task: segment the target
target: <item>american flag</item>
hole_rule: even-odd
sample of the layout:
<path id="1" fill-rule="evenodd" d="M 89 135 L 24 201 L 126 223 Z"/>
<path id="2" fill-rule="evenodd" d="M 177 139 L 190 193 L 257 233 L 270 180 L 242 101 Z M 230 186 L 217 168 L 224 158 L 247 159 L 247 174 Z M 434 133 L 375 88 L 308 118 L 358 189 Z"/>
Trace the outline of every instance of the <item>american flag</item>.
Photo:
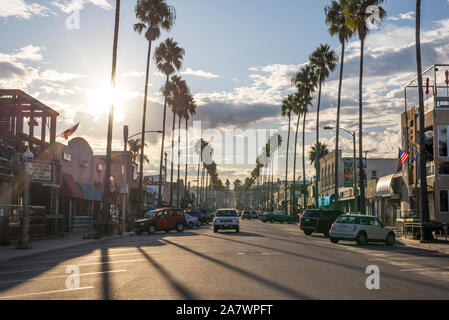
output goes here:
<path id="1" fill-rule="evenodd" d="M 405 162 L 409 159 L 409 155 L 401 150 L 400 148 L 399 151 L 399 152 L 397 164 L 398 172 L 401 170 Z"/>
<path id="2" fill-rule="evenodd" d="M 63 139 L 68 140 L 68 137 L 72 135 L 77 129 L 80 123 L 77 123 L 76 125 L 66 130 L 58 136 L 65 138 Z"/>

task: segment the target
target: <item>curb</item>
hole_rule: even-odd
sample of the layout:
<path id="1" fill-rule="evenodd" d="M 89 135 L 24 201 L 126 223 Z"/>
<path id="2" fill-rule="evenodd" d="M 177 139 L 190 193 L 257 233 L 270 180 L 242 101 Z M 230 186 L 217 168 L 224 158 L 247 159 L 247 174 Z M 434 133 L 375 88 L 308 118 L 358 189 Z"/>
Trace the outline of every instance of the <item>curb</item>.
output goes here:
<path id="1" fill-rule="evenodd" d="M 430 250 L 439 252 L 445 254 L 449 254 L 449 248 L 447 249 L 439 247 L 434 245 L 422 244 L 418 242 L 419 243 L 411 243 L 407 241 L 404 241 L 404 239 L 395 240 L 402 245 L 405 246 L 413 247 L 417 248 Z"/>
<path id="2" fill-rule="evenodd" d="M 54 251 L 71 248 L 84 245 L 87 244 L 95 243 L 105 241 L 103 240 L 113 239 L 117 238 L 130 236 L 134 234 L 133 232 L 129 232 L 131 233 L 127 233 L 120 235 L 115 235 L 98 239 L 87 239 L 89 240 L 84 239 L 82 240 L 83 242 L 69 244 L 60 246 L 61 247 L 47 249 L 43 249 L 37 252 L 33 252 L 32 249 L 25 254 L 19 256 L 13 257 L 9 257 L 4 259 L 0 258 L 0 264 L 3 263 L 16 259 L 32 257 L 47 253 Z"/>

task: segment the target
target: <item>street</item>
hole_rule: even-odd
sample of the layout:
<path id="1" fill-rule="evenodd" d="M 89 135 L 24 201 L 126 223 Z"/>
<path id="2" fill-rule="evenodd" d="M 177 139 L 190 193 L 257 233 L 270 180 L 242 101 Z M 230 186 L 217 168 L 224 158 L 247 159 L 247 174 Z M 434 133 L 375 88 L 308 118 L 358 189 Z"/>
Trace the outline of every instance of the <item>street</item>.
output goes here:
<path id="1" fill-rule="evenodd" d="M 351 242 L 343 241 L 334 245 L 320 233 L 305 237 L 296 224 L 263 223 L 257 220 L 245 220 L 240 222 L 240 234 L 233 231 L 213 232 L 212 224 L 178 233 L 173 231 L 168 234 L 160 232 L 154 235 L 129 236 L 32 257 L 13 260 L 0 265 L 0 299 L 81 299 L 85 300 L 106 299 L 259 299 L 446 299 L 449 295 L 449 256 L 421 249 L 402 246 L 389 247 L 383 244 L 370 244 L 362 248 Z M 365 284 L 368 275 L 365 271 L 369 265 L 378 265 L 380 272 L 380 289 L 367 290 Z M 80 274 L 79 287 L 67 287 L 67 266 L 78 266 Z"/>

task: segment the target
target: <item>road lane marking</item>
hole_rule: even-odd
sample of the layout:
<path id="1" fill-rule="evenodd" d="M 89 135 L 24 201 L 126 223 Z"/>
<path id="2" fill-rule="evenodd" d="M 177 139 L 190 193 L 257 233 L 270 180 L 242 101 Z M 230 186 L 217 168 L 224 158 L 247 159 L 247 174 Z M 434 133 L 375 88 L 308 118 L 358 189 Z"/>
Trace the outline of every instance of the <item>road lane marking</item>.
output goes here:
<path id="1" fill-rule="evenodd" d="M 39 295 L 48 294 L 59 293 L 63 292 L 76 291 L 89 289 L 93 289 L 95 287 L 93 286 L 87 286 L 89 287 L 84 287 L 71 289 L 67 289 L 50 291 L 33 293 L 29 293 L 17 295 L 9 296 L 0 296 L 0 299 L 7 299 L 20 297 L 29 296 Z"/>
<path id="2" fill-rule="evenodd" d="M 412 271 L 418 271 L 435 270 L 442 270 L 449 269 L 449 267 L 435 267 L 433 268 L 421 268 L 409 269 L 405 269 L 399 270 L 403 272 Z"/>
<path id="3" fill-rule="evenodd" d="M 131 260 L 121 260 L 117 261 L 99 262 L 83 264 L 77 264 L 77 266 L 88 266 L 92 265 L 111 264 L 123 263 L 140 261 L 144 261 L 147 259 L 135 259 Z M 28 269 L 24 270 L 20 270 L 4 272 L 0 273 L 0 277 L 2 275 L 9 274 L 25 272 L 41 270 L 45 270 L 49 268 L 43 267 L 39 267 L 41 268 Z M 68 265 L 63 265 L 55 267 L 53 268 L 64 268 L 73 264 L 66 264 Z"/>
<path id="4" fill-rule="evenodd" d="M 39 278 L 23 279 L 13 280 L 0 282 L 0 285 L 3 284 L 18 282 L 33 281 L 49 280 L 53 279 L 62 278 L 66 278 L 68 277 L 67 274 L 65 275 L 58 276 L 43 278 Z M 85 276 L 110 273 L 126 272 L 128 270 L 123 270 L 125 269 L 121 270 L 115 270 L 109 271 L 95 272 L 79 274 L 76 275 L 80 276 Z"/>

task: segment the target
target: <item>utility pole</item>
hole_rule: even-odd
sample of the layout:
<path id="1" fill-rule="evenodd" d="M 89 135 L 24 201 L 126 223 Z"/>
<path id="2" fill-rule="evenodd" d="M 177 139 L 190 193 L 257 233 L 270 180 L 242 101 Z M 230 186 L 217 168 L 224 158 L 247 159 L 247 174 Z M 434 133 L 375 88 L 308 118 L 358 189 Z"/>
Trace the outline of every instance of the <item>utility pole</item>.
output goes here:
<path id="1" fill-rule="evenodd" d="M 123 184 L 121 192 L 122 192 L 122 216 L 121 218 L 122 222 L 120 227 L 122 232 L 126 232 L 126 205 L 128 189 L 127 178 L 127 151 L 128 131 L 128 127 L 126 124 L 123 129 L 124 141 L 123 163 L 124 168 L 123 171 Z"/>

